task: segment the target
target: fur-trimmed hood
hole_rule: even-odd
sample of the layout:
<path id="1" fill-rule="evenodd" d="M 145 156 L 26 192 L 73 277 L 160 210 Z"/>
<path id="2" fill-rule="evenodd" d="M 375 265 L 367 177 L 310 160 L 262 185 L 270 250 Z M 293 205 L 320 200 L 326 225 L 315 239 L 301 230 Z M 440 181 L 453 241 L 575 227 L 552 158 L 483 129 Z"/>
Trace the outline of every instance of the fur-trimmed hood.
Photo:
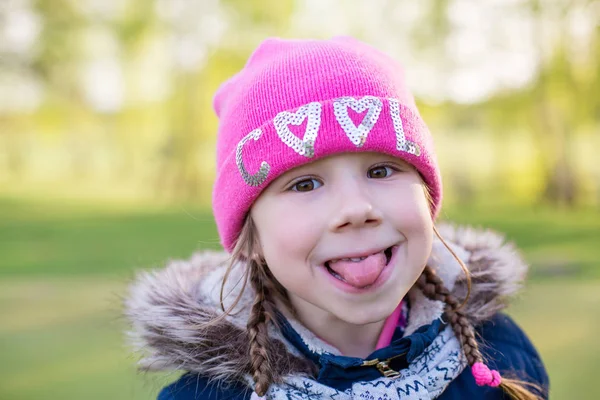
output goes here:
<path id="1" fill-rule="evenodd" d="M 134 347 L 140 354 L 140 368 L 148 370 L 182 370 L 200 373 L 208 378 L 226 382 L 245 380 L 250 368 L 248 342 L 245 329 L 254 295 L 251 286 L 247 286 L 233 314 L 214 323 L 207 324 L 222 312 L 219 297 L 222 279 L 228 262 L 228 254 L 215 252 L 195 253 L 188 261 L 171 261 L 165 269 L 139 273 L 131 285 L 125 304 L 125 312 L 132 325 L 129 335 Z M 471 322 L 478 324 L 488 319 L 506 306 L 507 300 L 517 292 L 526 275 L 527 267 L 512 244 L 504 242 L 503 237 L 493 232 L 441 224 L 439 229 L 442 236 L 470 270 L 472 285 L 471 294 L 464 310 Z M 290 374 L 309 374 L 312 367 L 275 328 L 271 327 L 269 332 L 272 338 L 268 350 L 271 361 L 278 365 L 277 373 L 283 376 Z M 459 298 L 466 297 L 466 279 L 459 264 L 439 241 L 434 241 L 433 250 L 428 265 L 434 268 L 454 295 Z M 406 335 L 440 317 L 443 309 L 443 303 L 429 300 L 414 286 L 408 294 L 411 306 Z M 306 343 L 316 351 L 338 352 L 305 329 L 298 321 L 290 321 Z M 237 267 L 227 281 L 225 307 L 239 294 L 241 269 Z"/>

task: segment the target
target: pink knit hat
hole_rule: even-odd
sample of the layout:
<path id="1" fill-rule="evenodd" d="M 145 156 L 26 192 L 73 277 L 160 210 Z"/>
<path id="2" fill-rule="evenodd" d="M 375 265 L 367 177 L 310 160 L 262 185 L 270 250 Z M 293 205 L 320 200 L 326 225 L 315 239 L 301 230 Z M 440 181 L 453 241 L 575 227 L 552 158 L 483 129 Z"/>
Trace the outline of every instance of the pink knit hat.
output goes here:
<path id="1" fill-rule="evenodd" d="M 375 151 L 399 157 L 416 167 L 429 188 L 433 199 L 432 218 L 437 215 L 442 196 L 441 180 L 434 152 L 432 138 L 416 107 L 414 100 L 405 83 L 401 66 L 392 59 L 369 45 L 348 37 L 338 37 L 328 40 L 287 40 L 272 38 L 263 42 L 251 56 L 244 68 L 220 87 L 214 98 L 214 108 L 220 120 L 217 141 L 217 174 L 213 192 L 213 209 L 222 244 L 228 252 L 233 248 L 246 215 L 255 200 L 270 182 L 286 171 L 301 165 L 336 153 Z"/>

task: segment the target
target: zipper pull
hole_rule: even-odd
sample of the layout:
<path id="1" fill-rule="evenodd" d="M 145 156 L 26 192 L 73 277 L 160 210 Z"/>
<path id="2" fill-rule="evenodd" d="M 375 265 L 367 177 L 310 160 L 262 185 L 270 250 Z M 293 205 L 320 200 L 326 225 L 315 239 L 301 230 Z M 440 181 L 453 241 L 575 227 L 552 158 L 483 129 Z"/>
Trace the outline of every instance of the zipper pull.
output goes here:
<path id="1" fill-rule="evenodd" d="M 361 366 L 375 366 L 382 375 L 389 378 L 394 378 L 400 376 L 399 372 L 392 369 L 388 364 L 391 359 L 383 361 L 379 361 L 377 358 L 372 360 L 365 360 Z"/>
<path id="2" fill-rule="evenodd" d="M 376 366 L 376 367 L 379 371 L 381 373 L 386 377 L 390 378 L 394 378 L 400 376 L 399 372 L 392 369 L 388 364 L 389 360 L 385 361 L 380 361 Z"/>

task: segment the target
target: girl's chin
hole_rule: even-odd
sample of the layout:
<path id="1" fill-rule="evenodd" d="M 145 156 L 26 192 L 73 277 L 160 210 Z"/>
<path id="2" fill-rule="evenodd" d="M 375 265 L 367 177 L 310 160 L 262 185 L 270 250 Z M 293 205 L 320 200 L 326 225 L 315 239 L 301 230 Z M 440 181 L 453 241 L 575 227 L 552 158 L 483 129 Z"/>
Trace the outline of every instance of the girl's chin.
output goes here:
<path id="1" fill-rule="evenodd" d="M 363 307 L 353 307 L 349 313 L 347 309 L 339 313 L 334 310 L 329 310 L 338 319 L 352 325 L 362 326 L 382 322 L 391 315 L 397 306 L 397 304 L 390 303 L 390 307 L 383 309 L 379 306 L 375 311 L 372 307 L 361 309 Z"/>
<path id="2" fill-rule="evenodd" d="M 322 303 L 325 309 L 339 319 L 350 324 L 357 325 L 363 325 L 380 322 L 389 317 L 407 295 L 412 285 L 410 277 L 401 277 L 397 276 L 389 282 L 391 287 L 378 293 L 378 295 L 367 300 L 363 299 L 352 299 L 349 302 L 347 298 L 338 298 L 339 302 L 332 299 L 333 301 Z"/>
<path id="3" fill-rule="evenodd" d="M 387 317 L 375 318 L 372 316 L 363 318 L 341 319 L 348 324 L 358 326 L 363 326 L 377 323 L 385 321 Z"/>

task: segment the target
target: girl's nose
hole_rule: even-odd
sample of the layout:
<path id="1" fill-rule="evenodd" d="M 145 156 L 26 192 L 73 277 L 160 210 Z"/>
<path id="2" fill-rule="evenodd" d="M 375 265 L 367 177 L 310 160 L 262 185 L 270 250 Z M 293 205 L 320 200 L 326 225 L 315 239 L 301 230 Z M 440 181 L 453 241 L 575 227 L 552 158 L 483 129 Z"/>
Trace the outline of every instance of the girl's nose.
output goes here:
<path id="1" fill-rule="evenodd" d="M 368 226 L 377 226 L 382 223 L 382 218 L 381 214 L 368 194 L 362 191 L 360 187 L 355 187 L 351 190 L 348 190 L 338 193 L 339 202 L 331 222 L 331 230 L 337 232 L 346 229 L 356 228 Z"/>

